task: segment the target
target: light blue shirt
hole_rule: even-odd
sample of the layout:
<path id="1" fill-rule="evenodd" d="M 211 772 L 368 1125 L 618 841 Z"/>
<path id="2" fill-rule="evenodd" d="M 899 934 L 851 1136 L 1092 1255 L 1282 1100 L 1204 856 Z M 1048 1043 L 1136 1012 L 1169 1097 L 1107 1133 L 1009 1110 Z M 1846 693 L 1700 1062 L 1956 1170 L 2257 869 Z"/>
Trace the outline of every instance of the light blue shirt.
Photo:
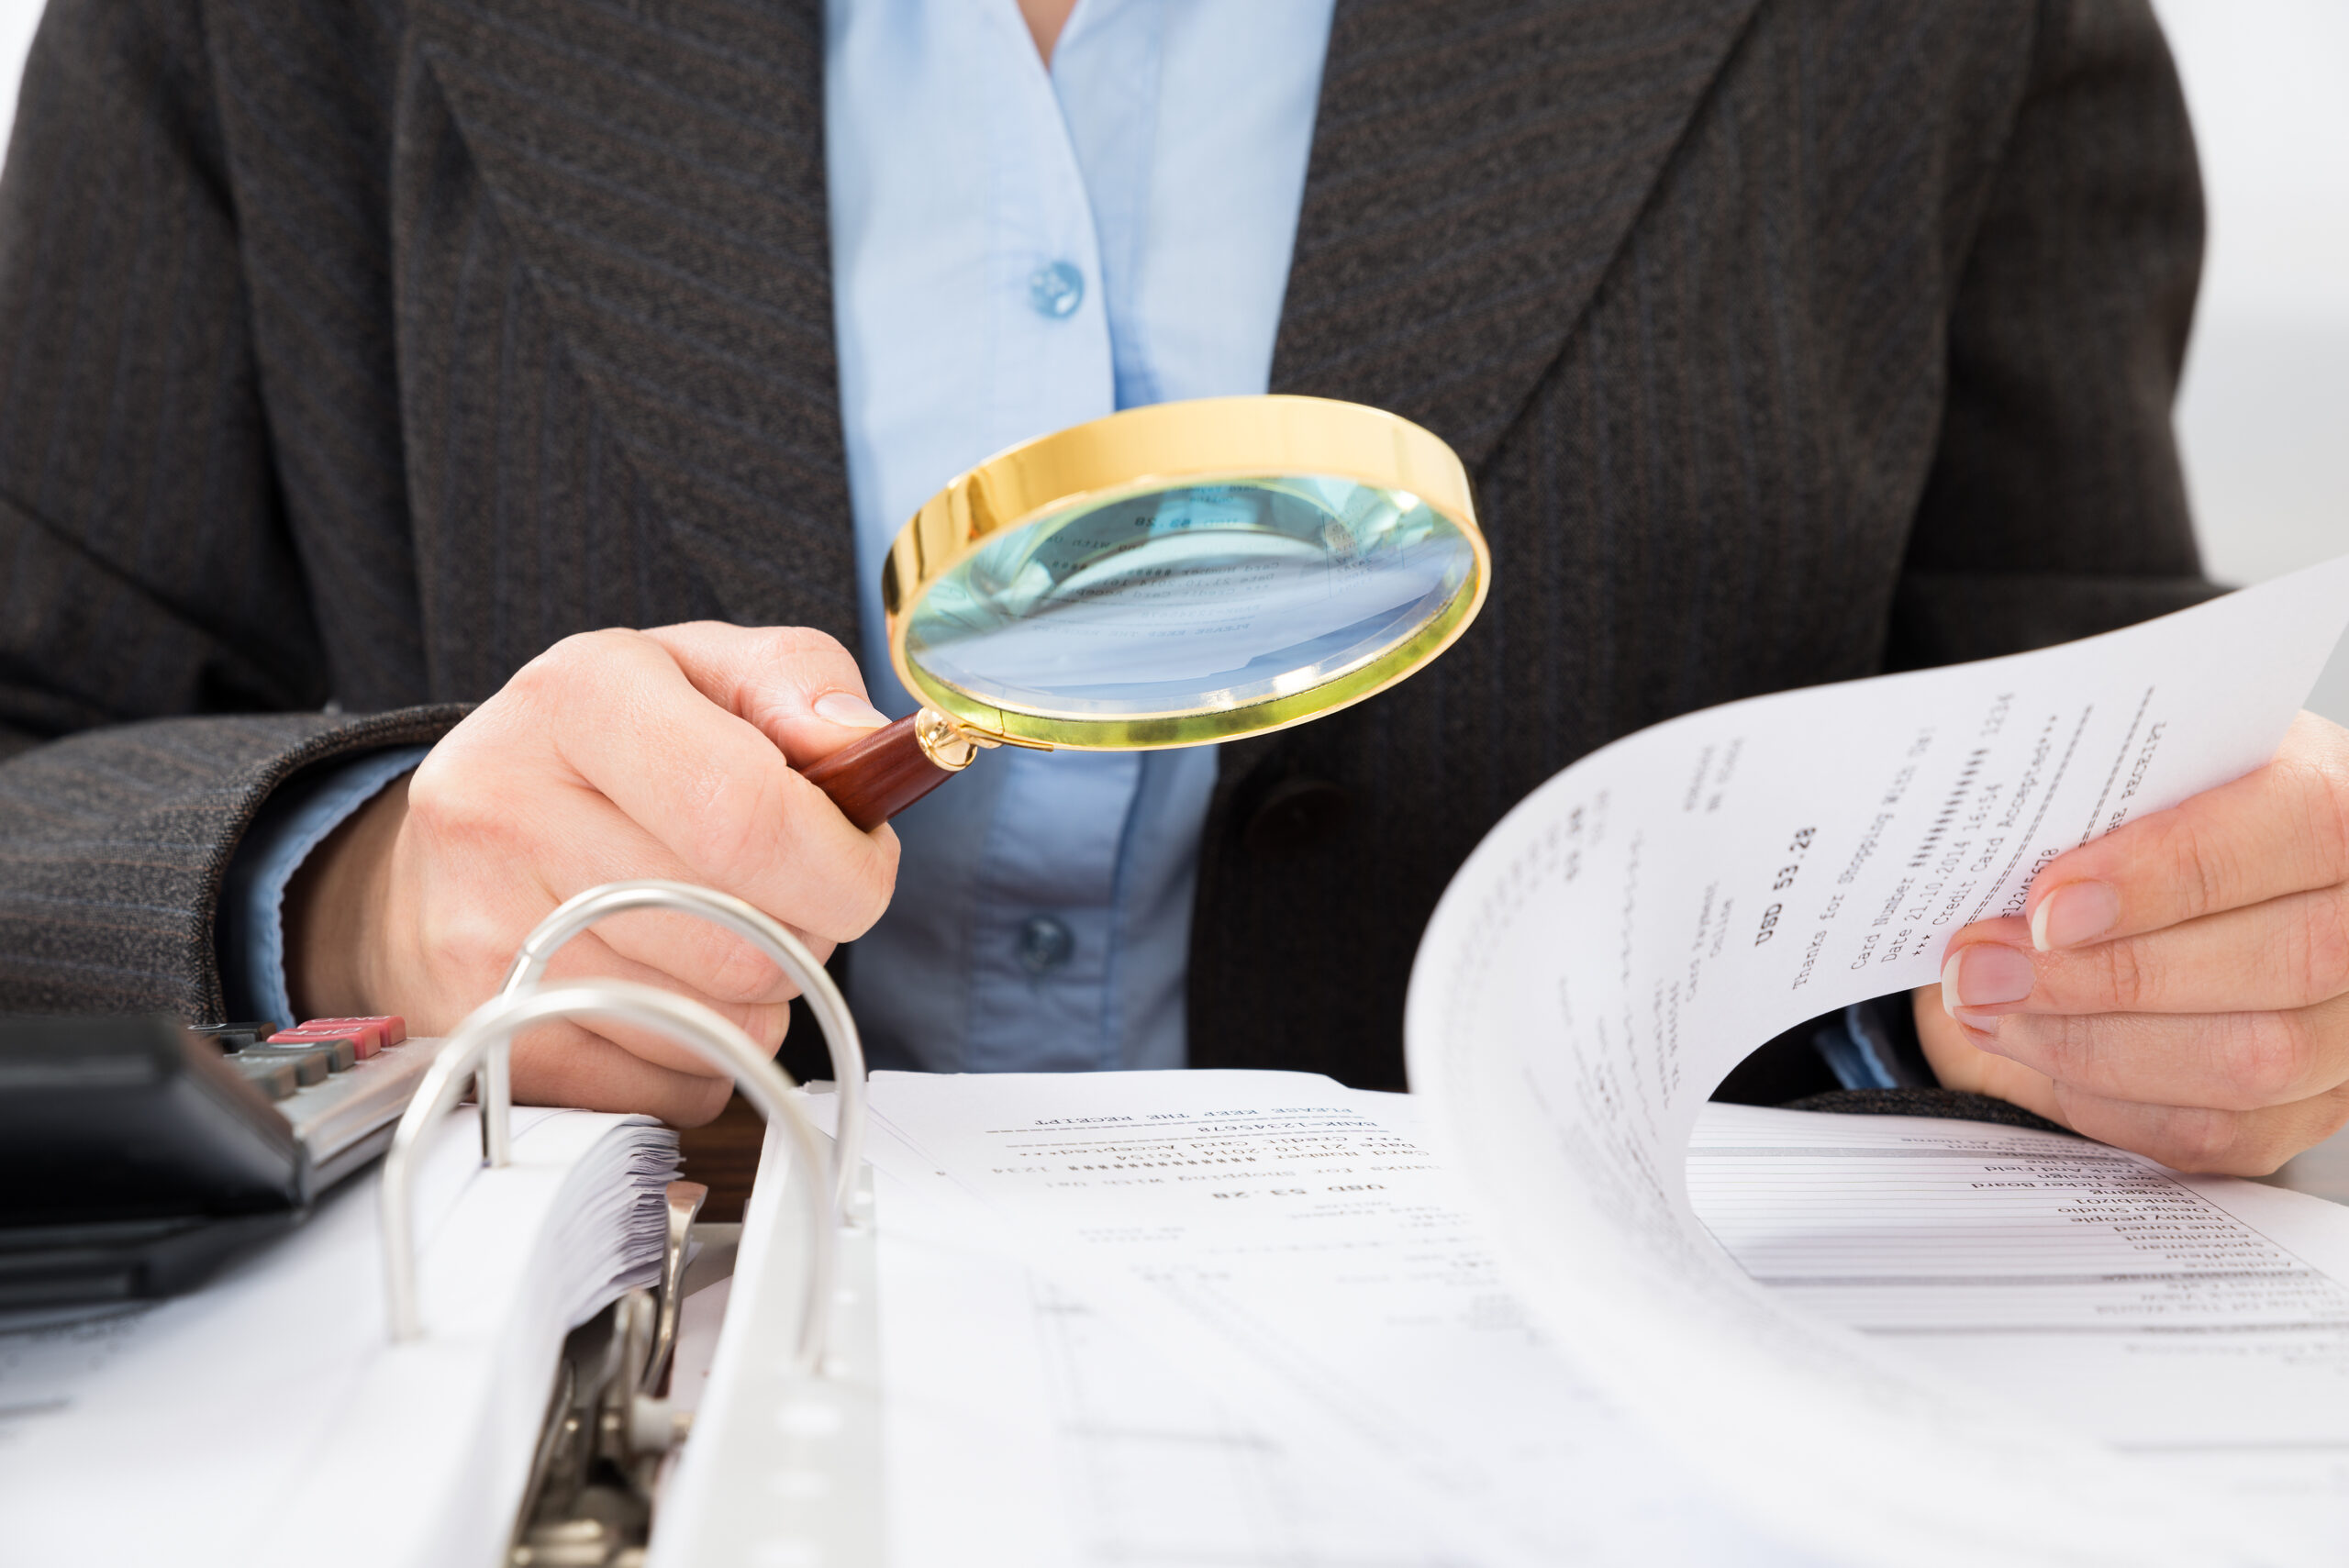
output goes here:
<path id="1" fill-rule="evenodd" d="M 837 341 L 863 614 L 862 660 L 879 706 L 900 715 L 915 706 L 889 672 L 878 591 L 880 564 L 899 527 L 946 480 L 1007 446 L 1137 404 L 1265 391 L 1302 196 L 1332 0 L 1080 0 L 1045 70 L 1014 0 L 828 0 L 827 141 Z M 896 900 L 850 958 L 851 995 L 875 1065 L 955 1072 L 1180 1067 L 1186 1061 L 1184 990 L 1201 827 L 1216 773 L 1213 751 L 1037 754 L 996 751 L 896 820 L 904 849 Z"/>
<path id="2" fill-rule="evenodd" d="M 876 704 L 896 715 L 915 706 L 889 671 L 878 591 L 880 564 L 900 525 L 952 475 L 1014 443 L 1140 404 L 1266 391 L 1307 167 L 1333 0 L 1079 0 L 1045 70 L 1014 0 L 828 0 L 825 90 L 836 331 L 863 621 L 862 662 Z M 874 1064 L 944 1072 L 1182 1067 L 1186 1059 L 1184 990 L 1201 828 L 1216 773 L 1212 749 L 1145 754 L 994 752 L 896 820 L 904 849 L 896 900 L 851 956 L 850 992 Z M 289 1018 L 278 916 L 285 885 L 309 849 L 416 757 L 367 758 L 306 785 L 248 835 L 224 901 L 221 947 L 232 1012 Z"/>
<path id="3" fill-rule="evenodd" d="M 217 927 L 228 1020 L 284 1024 L 299 1022 L 293 1009 L 286 975 L 283 915 L 285 894 L 301 862 L 343 822 L 397 777 L 419 765 L 427 748 L 405 747 L 373 752 L 335 766 L 311 771 L 282 784 L 264 803 L 226 871 Z"/>

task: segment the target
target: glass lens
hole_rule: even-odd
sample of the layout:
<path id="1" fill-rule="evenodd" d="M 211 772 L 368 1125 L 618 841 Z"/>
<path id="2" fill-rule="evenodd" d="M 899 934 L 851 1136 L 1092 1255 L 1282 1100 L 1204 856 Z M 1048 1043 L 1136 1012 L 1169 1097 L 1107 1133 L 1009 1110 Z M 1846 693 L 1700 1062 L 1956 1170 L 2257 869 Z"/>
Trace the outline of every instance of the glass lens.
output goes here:
<path id="1" fill-rule="evenodd" d="M 1341 479 L 1282 477 L 1148 491 L 1052 514 L 995 539 L 930 588 L 914 609 L 907 629 L 907 659 L 927 676 L 994 706 L 1061 718 L 1130 719 L 1240 707 L 1296 695 L 1345 675 L 1404 643 L 1473 584 L 1475 551 L 1459 528 L 1412 495 Z"/>

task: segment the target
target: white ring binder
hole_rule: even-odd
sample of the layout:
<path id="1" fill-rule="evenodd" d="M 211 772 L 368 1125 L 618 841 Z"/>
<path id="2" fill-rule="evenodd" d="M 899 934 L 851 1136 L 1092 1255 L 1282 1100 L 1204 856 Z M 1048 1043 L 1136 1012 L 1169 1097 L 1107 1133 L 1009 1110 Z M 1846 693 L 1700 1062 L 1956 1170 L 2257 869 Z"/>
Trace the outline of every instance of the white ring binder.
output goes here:
<path id="1" fill-rule="evenodd" d="M 476 1009 L 449 1040 L 425 1076 L 395 1134 L 386 1156 L 381 1198 L 389 1327 L 395 1343 L 421 1338 L 414 1240 L 413 1189 L 420 1140 L 453 1105 L 462 1079 L 523 1029 L 540 1023 L 585 1017 L 617 1018 L 665 1033 L 729 1071 L 772 1126 L 781 1125 L 808 1200 L 811 1234 L 807 1293 L 796 1365 L 808 1375 L 820 1375 L 832 1302 L 837 1228 L 813 1134 L 792 1102 L 792 1081 L 736 1027 L 700 1003 L 632 982 L 607 981 L 499 995 Z"/>
<path id="2" fill-rule="evenodd" d="M 859 1034 L 850 1010 L 831 977 L 800 940 L 780 922 L 741 899 L 705 887 L 670 881 L 635 880 L 604 884 L 583 892 L 557 907 L 536 927 L 518 951 L 502 989 L 508 996 L 539 984 L 557 951 L 605 917 L 633 910 L 658 909 L 694 914 L 736 932 L 771 957 L 799 987 L 827 1041 L 840 1099 L 833 1188 L 840 1223 L 855 1224 L 852 1207 L 865 1121 L 866 1069 Z M 507 1137 L 505 1115 L 511 1093 L 499 1097 L 493 1132 L 490 1097 L 483 1097 L 485 1147 L 504 1147 Z M 502 1047 L 497 1055 L 500 1072 L 508 1053 Z M 503 1158 L 492 1156 L 490 1164 L 503 1164 Z"/>
<path id="3" fill-rule="evenodd" d="M 510 1162 L 510 1053 L 513 1036 L 534 1024 L 581 1017 L 618 1018 L 664 1032 L 729 1071 L 770 1124 L 782 1126 L 811 1207 L 808 1288 L 796 1366 L 808 1376 L 821 1376 L 832 1304 L 837 1230 L 852 1228 L 865 1114 L 865 1070 L 860 1038 L 844 999 L 812 952 L 787 929 L 746 902 L 710 889 L 673 882 L 644 880 L 602 884 L 567 900 L 535 928 L 518 951 L 499 995 L 474 1010 L 454 1032 L 429 1070 L 396 1129 L 385 1159 L 382 1207 L 389 1330 L 395 1343 L 422 1335 L 417 1284 L 412 1190 L 417 1141 L 451 1107 L 464 1075 L 475 1076 L 485 1162 L 495 1168 Z M 826 1039 L 841 1098 L 833 1169 L 827 1183 L 812 1133 L 792 1101 L 793 1082 L 736 1027 L 699 1003 L 634 983 L 607 981 L 540 988 L 547 964 L 562 945 L 607 916 L 643 908 L 694 914 L 735 931 L 767 953 L 797 984 Z"/>

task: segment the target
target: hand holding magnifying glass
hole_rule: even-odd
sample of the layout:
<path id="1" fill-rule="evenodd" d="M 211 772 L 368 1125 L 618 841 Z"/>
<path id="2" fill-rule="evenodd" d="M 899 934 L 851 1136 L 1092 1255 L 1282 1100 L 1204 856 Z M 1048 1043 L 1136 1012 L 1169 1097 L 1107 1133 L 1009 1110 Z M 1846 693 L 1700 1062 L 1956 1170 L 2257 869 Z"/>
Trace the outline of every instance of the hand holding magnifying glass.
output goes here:
<path id="1" fill-rule="evenodd" d="M 445 1030 L 499 984 L 518 940 L 558 901 L 590 885 L 632 876 L 693 881 L 740 896 L 806 935 L 819 953 L 870 929 L 894 886 L 896 845 L 872 829 L 994 745 L 1094 749 L 1184 746 L 1282 728 L 1357 701 L 1407 676 L 1459 637 L 1485 596 L 1487 558 L 1458 459 L 1430 433 L 1385 413 L 1339 403 L 1281 397 L 1219 400 L 1132 410 L 1019 447 L 959 478 L 920 512 L 894 546 L 883 590 L 893 662 L 923 711 L 851 741 L 819 700 L 864 689 L 847 650 L 814 630 L 706 624 L 583 633 L 545 651 L 442 738 L 410 781 L 386 788 L 306 861 L 287 898 L 288 973 L 298 1013 L 321 1016 L 401 1012 L 420 1033 Z M 792 986 L 756 950 L 700 924 L 645 913 L 608 922 L 562 954 L 564 974 L 643 980 L 707 1002 L 770 1049 L 784 1036 Z M 518 1044 L 514 1083 L 524 1100 L 646 1111 L 688 1125 L 716 1113 L 729 1085 L 663 1040 L 615 1024 L 536 1032 Z"/>
<path id="2" fill-rule="evenodd" d="M 984 747 L 1128 751 L 1184 746 L 1276 730 L 1349 706 L 1404 679 L 1457 640 L 1486 597 L 1490 563 L 1461 462 L 1438 437 L 1397 417 L 1357 405 L 1290 395 L 1203 400 L 1129 410 L 1015 447 L 952 481 L 900 532 L 885 568 L 882 595 L 894 668 L 923 708 L 804 771 L 860 828 L 876 827 L 968 765 Z"/>

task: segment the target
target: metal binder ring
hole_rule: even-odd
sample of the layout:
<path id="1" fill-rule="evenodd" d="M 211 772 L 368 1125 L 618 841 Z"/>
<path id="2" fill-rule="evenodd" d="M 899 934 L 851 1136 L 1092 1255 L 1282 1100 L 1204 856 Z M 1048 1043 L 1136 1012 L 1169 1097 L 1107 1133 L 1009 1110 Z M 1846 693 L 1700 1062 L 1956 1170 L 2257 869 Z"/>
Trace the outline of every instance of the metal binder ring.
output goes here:
<path id="1" fill-rule="evenodd" d="M 773 1127 L 781 1127 L 807 1203 L 811 1244 L 808 1284 L 796 1366 L 811 1376 L 821 1371 L 832 1302 L 837 1229 L 814 1137 L 794 1103 L 791 1080 L 734 1025 L 700 1003 L 636 983 L 607 981 L 502 995 L 482 1005 L 455 1030 L 425 1074 L 399 1123 L 385 1157 L 381 1198 L 389 1328 L 395 1343 L 420 1338 L 413 1193 L 421 1140 L 453 1106 L 466 1076 L 508 1045 L 515 1034 L 539 1024 L 590 1017 L 615 1018 L 662 1032 L 728 1071 Z M 492 1089 L 499 1113 L 507 1109 L 503 1095 Z"/>
<path id="2" fill-rule="evenodd" d="M 853 1017 L 830 976 L 803 942 L 784 925 L 746 901 L 706 887 L 665 880 L 631 880 L 598 885 L 570 898 L 543 918 L 518 949 L 501 992 L 513 996 L 539 984 L 558 950 L 607 917 L 630 911 L 657 909 L 694 915 L 731 930 L 764 952 L 797 984 L 828 1044 L 839 1097 L 832 1186 L 839 1222 L 851 1225 L 866 1114 L 866 1067 Z M 502 1166 L 510 1156 L 506 1108 L 510 1103 L 510 1042 L 501 1042 L 490 1059 L 480 1095 L 488 1162 Z"/>

